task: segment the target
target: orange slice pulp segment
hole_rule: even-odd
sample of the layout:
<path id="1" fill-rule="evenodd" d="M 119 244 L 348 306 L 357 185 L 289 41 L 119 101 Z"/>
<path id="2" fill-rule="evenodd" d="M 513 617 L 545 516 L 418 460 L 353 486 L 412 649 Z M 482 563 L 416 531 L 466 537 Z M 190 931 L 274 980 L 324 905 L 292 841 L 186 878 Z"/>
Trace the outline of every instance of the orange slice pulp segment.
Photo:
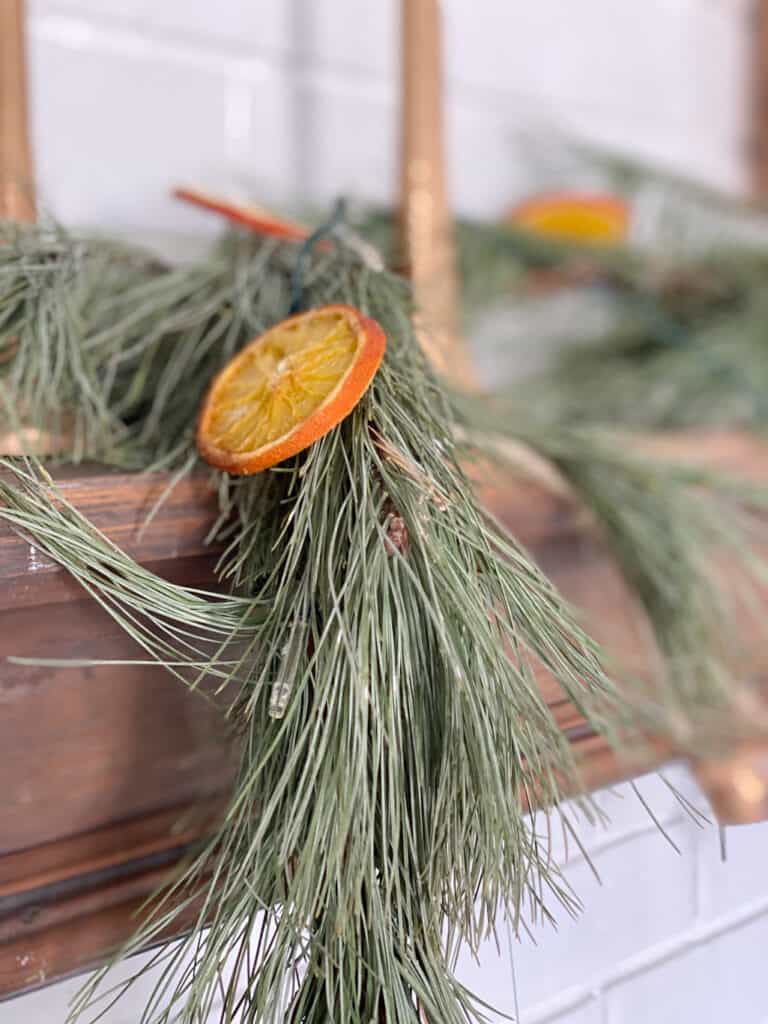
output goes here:
<path id="1" fill-rule="evenodd" d="M 627 238 L 629 223 L 629 211 L 627 205 L 616 197 L 608 195 L 587 195 L 568 193 L 558 193 L 534 198 L 514 208 L 508 218 L 509 223 L 533 233 L 561 240 L 594 243 L 620 243 Z"/>
<path id="2" fill-rule="evenodd" d="M 232 222 L 249 228 L 258 233 L 290 240 L 305 241 L 311 232 L 303 225 L 278 217 L 260 206 L 235 202 L 200 189 L 181 187 L 174 190 L 175 197 L 198 207 L 220 214 Z"/>
<path id="3" fill-rule="evenodd" d="M 387 343 L 379 324 L 348 305 L 327 305 L 282 321 L 246 346 L 214 380 L 202 407 L 196 440 L 201 454 L 211 465 L 234 474 L 255 473 L 275 465 L 306 448 L 345 418 L 359 402 L 379 367 Z"/>

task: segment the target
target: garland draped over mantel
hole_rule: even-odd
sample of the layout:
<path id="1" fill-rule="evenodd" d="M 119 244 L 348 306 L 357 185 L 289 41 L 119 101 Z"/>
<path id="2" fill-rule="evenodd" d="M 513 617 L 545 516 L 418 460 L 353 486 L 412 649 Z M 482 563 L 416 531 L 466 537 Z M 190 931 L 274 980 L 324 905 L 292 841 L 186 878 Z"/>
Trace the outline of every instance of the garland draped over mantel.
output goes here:
<path id="1" fill-rule="evenodd" d="M 68 234 L 54 225 L 3 225 L 0 249 L 0 431 L 25 457 L 3 460 L 0 517 L 73 574 L 144 650 L 138 657 L 163 665 L 203 699 L 217 699 L 231 721 L 241 765 L 222 825 L 153 902 L 123 956 L 154 943 L 178 920 L 196 917 L 191 933 L 153 956 L 159 979 L 141 1022 L 201 1024 L 216 1004 L 221 1021 L 369 1022 L 462 1022 L 482 1019 L 482 1006 L 454 977 L 450 964 L 459 943 L 475 949 L 506 915 L 515 927 L 579 906 L 555 865 L 548 837 L 551 819 L 578 835 L 561 798 L 580 791 L 577 763 L 537 688 L 535 672 L 544 665 L 594 730 L 628 755 L 651 736 L 685 753 L 707 753 L 766 726 L 757 701 L 729 672 L 727 602 L 713 575 L 711 552 L 721 549 L 758 577 L 749 534 L 765 495 L 702 470 L 658 461 L 609 437 L 604 427 L 517 397 L 456 395 L 430 370 L 414 333 L 411 294 L 401 277 L 371 267 L 343 240 L 306 254 L 301 291 L 303 306 L 348 303 L 380 322 L 389 342 L 382 367 L 354 413 L 305 452 L 251 479 L 212 474 L 222 510 L 210 538 L 223 545 L 216 594 L 176 587 L 135 564 L 65 501 L 36 455 L 168 473 L 169 485 L 200 467 L 193 440 L 198 407 L 210 379 L 247 341 L 286 316 L 295 292 L 296 244 L 231 233 L 200 263 L 173 268 L 128 247 Z M 466 474 L 479 456 L 509 462 L 508 438 L 521 442 L 550 462 L 589 508 L 648 615 L 664 665 L 657 678 L 613 684 L 599 651 L 537 566 L 474 497 Z M 72 1019 L 95 1019 L 116 994 L 103 995 L 100 971 L 72 1007 Z M 586 815 L 597 813 L 583 795 L 576 805 Z M 41 633 L 40 659 L 54 660 Z"/>

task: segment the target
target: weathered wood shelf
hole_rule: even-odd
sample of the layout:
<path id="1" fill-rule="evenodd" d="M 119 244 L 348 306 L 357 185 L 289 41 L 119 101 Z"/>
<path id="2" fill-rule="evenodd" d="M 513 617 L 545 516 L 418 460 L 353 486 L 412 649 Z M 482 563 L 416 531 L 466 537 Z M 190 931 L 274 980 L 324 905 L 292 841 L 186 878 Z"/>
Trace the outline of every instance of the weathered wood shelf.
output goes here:
<path id="1" fill-rule="evenodd" d="M 135 928 L 135 910 L 194 839 L 208 832 L 227 792 L 233 767 L 232 746 L 221 715 L 160 670 L 134 666 L 53 669 L 0 663 L 0 981 L 0 998 L 94 966 Z M 602 542 L 572 499 L 529 481 L 505 482 L 489 477 L 478 483 L 484 501 L 530 550 L 584 617 L 586 625 L 627 671 L 642 671 L 649 663 L 648 630 Z M 203 477 L 180 483 L 141 540 L 137 530 L 166 481 L 88 468 L 57 477 L 68 498 L 112 539 L 153 570 L 182 584 L 211 586 L 213 553 L 202 543 L 216 507 Z M 0 655 L 131 658 L 139 653 L 108 616 L 63 572 L 4 526 L 0 531 Z M 591 786 L 600 787 L 653 764 L 619 764 L 550 680 L 542 677 L 542 689 L 559 723 L 572 742 Z M 670 440 L 668 448 L 768 481 L 768 446 L 741 436 Z M 768 655 L 745 627 L 745 662 L 756 676 L 768 667 Z"/>

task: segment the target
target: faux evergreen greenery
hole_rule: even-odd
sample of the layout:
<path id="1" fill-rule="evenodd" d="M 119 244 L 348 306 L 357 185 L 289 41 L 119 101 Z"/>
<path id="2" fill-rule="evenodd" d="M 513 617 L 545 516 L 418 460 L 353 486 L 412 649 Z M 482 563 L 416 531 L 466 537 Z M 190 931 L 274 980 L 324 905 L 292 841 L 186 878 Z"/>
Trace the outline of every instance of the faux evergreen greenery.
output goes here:
<path id="1" fill-rule="evenodd" d="M 624 426 L 640 429 L 679 429 L 700 426 L 762 428 L 768 417 L 768 361 L 765 357 L 768 302 L 768 219 L 763 212 L 682 179 L 591 151 L 582 157 L 635 204 L 636 218 L 642 222 L 644 205 L 654 208 L 652 229 L 638 228 L 642 246 L 592 246 L 530 235 L 511 226 L 465 221 L 456 226 L 466 330 L 472 331 L 490 305 L 518 306 L 518 334 L 525 334 L 525 299 L 532 294 L 540 295 L 537 314 L 549 295 L 577 290 L 604 304 L 607 324 L 602 334 L 586 340 L 580 324 L 560 327 L 562 350 L 545 372 L 537 374 L 511 396 L 506 421 L 526 404 L 524 419 L 545 419 L 571 425 Z M 395 224 L 388 210 L 361 213 L 359 228 L 395 258 Z M 536 350 L 541 320 L 532 318 L 526 346 Z M 526 355 L 510 345 L 502 360 L 513 365 Z"/>
<path id="2" fill-rule="evenodd" d="M 193 690 L 211 676 L 237 738 L 241 768 L 220 829 L 156 901 L 124 955 L 153 943 L 191 913 L 196 923 L 186 939 L 158 951 L 159 980 L 141 1022 L 201 1024 L 218 1001 L 221 1022 L 416 1022 L 422 1012 L 432 1024 L 479 1020 L 483 1009 L 451 974 L 451 952 L 460 941 L 475 949 L 505 913 L 514 923 L 576 909 L 530 806 L 565 819 L 561 796 L 579 790 L 578 767 L 535 683 L 535 665 L 545 665 L 594 729 L 620 748 L 652 735 L 689 749 L 747 726 L 726 674 L 718 593 L 706 567 L 714 544 L 744 550 L 735 515 L 746 499 L 731 483 L 629 453 L 597 431 L 571 428 L 560 416 L 540 415 L 450 393 L 436 380 L 415 342 L 408 285 L 390 272 L 370 269 L 349 247 L 308 254 L 303 283 L 303 304 L 349 303 L 378 320 L 389 338 L 384 364 L 353 414 L 301 456 L 253 478 L 216 478 L 222 514 L 211 535 L 225 546 L 216 575 L 229 596 L 180 588 L 154 577 L 109 543 L 57 492 L 45 468 L 27 460 L 5 462 L 0 517 L 67 568 L 139 643 L 147 660 L 163 664 Z M 10 244 L 0 251 L 0 377 L 9 430 L 31 424 L 70 436 L 59 456 L 180 474 L 196 469 L 193 432 L 199 401 L 210 378 L 245 341 L 288 314 L 297 246 L 232 235 L 202 264 L 173 269 L 128 250 L 44 229 L 9 229 Z M 551 460 L 594 513 L 649 615 L 666 667 L 661 680 L 618 688 L 607 678 L 600 654 L 533 561 L 474 499 L 464 469 L 477 449 L 502 457 L 504 436 L 519 438 Z M 72 1015 L 98 1016 L 101 973 L 83 991 Z"/>

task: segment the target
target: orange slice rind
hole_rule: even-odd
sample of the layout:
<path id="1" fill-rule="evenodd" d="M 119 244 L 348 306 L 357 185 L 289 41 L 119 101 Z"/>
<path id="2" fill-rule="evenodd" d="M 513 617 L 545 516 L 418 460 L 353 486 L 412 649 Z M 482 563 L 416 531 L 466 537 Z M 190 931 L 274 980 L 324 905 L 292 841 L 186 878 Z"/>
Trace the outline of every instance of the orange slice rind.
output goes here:
<path id="1" fill-rule="evenodd" d="M 252 204 L 239 203 L 200 189 L 180 187 L 172 192 L 176 198 L 203 209 L 219 214 L 232 222 L 248 228 L 259 234 L 295 241 L 305 241 L 311 232 L 303 225 L 279 217 L 262 207 Z"/>
<path id="2" fill-rule="evenodd" d="M 361 400 L 380 364 L 387 344 L 381 325 L 349 306 L 339 304 L 320 307 L 284 320 L 247 345 L 215 378 L 204 401 L 198 425 L 197 444 L 202 457 L 213 466 L 233 474 L 253 474 L 274 466 L 310 446 L 345 418 Z"/>
<path id="3" fill-rule="evenodd" d="M 629 228 L 630 213 L 626 203 L 613 195 L 587 195 L 575 193 L 553 193 L 532 198 L 514 208 L 506 218 L 510 225 L 538 235 L 564 241 L 611 244 L 617 244 L 626 240 Z"/>

